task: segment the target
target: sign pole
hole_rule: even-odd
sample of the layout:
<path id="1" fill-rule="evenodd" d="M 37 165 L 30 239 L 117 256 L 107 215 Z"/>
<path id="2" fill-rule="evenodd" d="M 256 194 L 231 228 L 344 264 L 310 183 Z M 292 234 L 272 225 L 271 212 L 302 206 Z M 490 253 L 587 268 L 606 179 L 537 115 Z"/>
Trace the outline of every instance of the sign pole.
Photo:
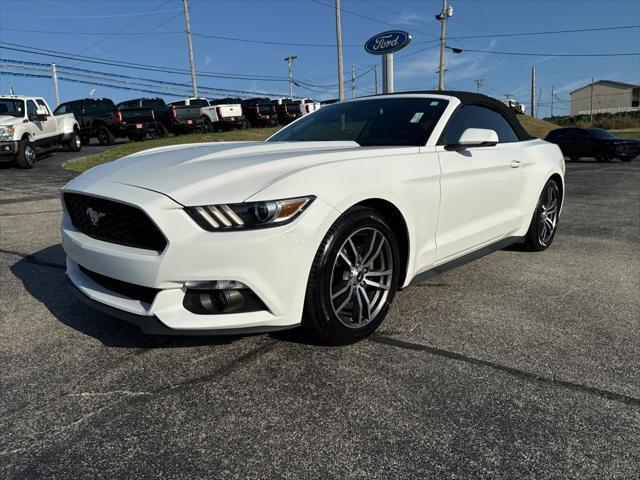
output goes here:
<path id="1" fill-rule="evenodd" d="M 383 54 L 382 59 L 383 81 L 383 93 L 393 93 L 394 89 L 394 76 L 393 57 L 393 53 Z"/>
<path id="2" fill-rule="evenodd" d="M 408 32 L 400 30 L 393 30 L 380 33 L 372 37 L 365 43 L 364 48 L 369 54 L 382 56 L 382 91 L 384 94 L 393 93 L 394 89 L 394 52 L 403 48 L 411 42 L 412 38 Z M 378 92 L 377 85 L 377 69 L 374 65 L 374 72 L 375 92 L 376 96 Z"/>

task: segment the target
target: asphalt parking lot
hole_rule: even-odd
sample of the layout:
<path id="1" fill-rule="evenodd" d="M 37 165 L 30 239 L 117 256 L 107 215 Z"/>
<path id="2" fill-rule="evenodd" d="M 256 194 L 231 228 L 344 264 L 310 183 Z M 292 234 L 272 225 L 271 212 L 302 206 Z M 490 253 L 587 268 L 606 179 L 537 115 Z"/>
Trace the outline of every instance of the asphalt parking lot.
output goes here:
<path id="1" fill-rule="evenodd" d="M 331 348 L 310 344 L 295 331 L 269 335 L 215 338 L 145 337 L 134 328 L 81 306 L 67 287 L 58 230 L 61 211 L 55 192 L 73 175 L 58 168 L 63 155 L 55 155 L 32 171 L 0 170 L 0 363 L 0 478 L 61 478 L 323 478 L 638 478 L 640 463 L 640 161 L 567 164 L 567 199 L 554 245 L 544 253 L 501 251 L 398 294 L 390 315 L 375 336 L 354 346 Z"/>

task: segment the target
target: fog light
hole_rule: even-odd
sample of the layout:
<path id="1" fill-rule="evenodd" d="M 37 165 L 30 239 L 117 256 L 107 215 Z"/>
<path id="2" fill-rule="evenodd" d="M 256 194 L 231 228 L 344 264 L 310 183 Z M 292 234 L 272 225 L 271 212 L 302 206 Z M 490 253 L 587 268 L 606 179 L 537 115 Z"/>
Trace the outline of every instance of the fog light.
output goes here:
<path id="1" fill-rule="evenodd" d="M 221 281 L 189 282 L 185 283 L 187 290 L 183 302 L 183 306 L 192 313 L 204 315 L 238 313 L 266 310 L 264 303 L 242 282 L 225 280 Z"/>

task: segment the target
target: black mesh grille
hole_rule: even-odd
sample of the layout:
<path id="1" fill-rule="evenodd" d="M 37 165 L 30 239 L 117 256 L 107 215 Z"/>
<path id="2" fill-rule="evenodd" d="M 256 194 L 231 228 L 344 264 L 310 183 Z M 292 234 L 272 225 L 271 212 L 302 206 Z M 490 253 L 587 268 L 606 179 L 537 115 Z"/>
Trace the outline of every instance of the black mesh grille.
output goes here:
<path id="1" fill-rule="evenodd" d="M 163 251 L 166 245 L 166 240 L 160 231 L 144 212 L 137 208 L 129 205 L 106 199 L 73 193 L 64 193 L 64 200 L 68 213 L 75 228 L 93 238 L 122 245 L 158 251 Z"/>
<path id="2" fill-rule="evenodd" d="M 80 270 L 91 279 L 106 289 L 124 296 L 128 298 L 138 300 L 142 302 L 150 304 L 154 301 L 155 297 L 160 290 L 148 287 L 141 286 L 129 283 L 108 277 L 89 270 L 79 265 Z"/>

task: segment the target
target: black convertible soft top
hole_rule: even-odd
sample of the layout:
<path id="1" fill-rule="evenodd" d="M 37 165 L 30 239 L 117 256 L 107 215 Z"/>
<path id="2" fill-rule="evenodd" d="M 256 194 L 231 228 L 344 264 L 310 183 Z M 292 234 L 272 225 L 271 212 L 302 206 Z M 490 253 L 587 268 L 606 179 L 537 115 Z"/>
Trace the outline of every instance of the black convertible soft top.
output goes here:
<path id="1" fill-rule="evenodd" d="M 499 100 L 482 94 L 462 91 L 451 91 L 445 90 L 441 91 L 429 90 L 423 91 L 412 91 L 394 92 L 394 94 L 427 94 L 451 96 L 459 99 L 462 105 L 479 105 L 484 106 L 500 113 L 506 118 L 516 133 L 520 141 L 529 140 L 535 138 L 528 134 L 517 119 L 515 112 Z"/>

